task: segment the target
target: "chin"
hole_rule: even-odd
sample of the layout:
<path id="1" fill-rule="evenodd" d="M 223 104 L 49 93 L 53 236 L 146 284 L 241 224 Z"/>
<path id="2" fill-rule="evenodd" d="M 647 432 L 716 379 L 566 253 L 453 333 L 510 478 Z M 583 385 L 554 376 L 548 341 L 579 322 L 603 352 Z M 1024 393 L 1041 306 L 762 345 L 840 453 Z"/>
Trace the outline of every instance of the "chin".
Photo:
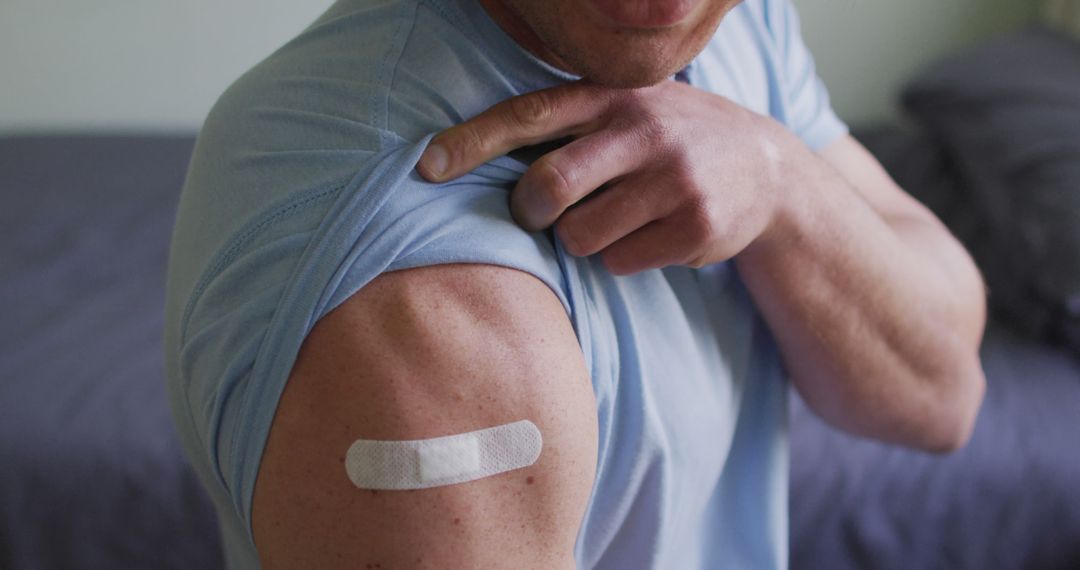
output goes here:
<path id="1" fill-rule="evenodd" d="M 520 25 L 518 41 L 535 54 L 556 66 L 601 85 L 620 88 L 633 88 L 649 86 L 663 81 L 687 65 L 708 43 L 724 16 L 739 0 L 667 0 L 655 6 L 671 8 L 671 15 L 660 12 L 650 15 L 662 20 L 686 12 L 679 22 L 668 26 L 620 26 L 598 17 L 594 8 L 588 5 L 589 0 L 550 0 L 543 2 L 532 0 L 480 0 L 487 4 L 504 7 L 515 16 Z M 620 6 L 616 0 L 601 0 L 605 6 Z"/>
<path id="2" fill-rule="evenodd" d="M 618 46 L 614 49 L 607 50 L 577 51 L 590 56 L 564 58 L 572 67 L 575 73 L 595 84 L 616 88 L 638 88 L 654 85 L 667 79 L 687 65 L 696 55 L 698 50 L 688 50 L 684 53 L 669 53 L 658 46 Z"/>
<path id="3" fill-rule="evenodd" d="M 661 70 L 648 66 L 631 67 L 621 66 L 617 69 L 605 66 L 594 70 L 587 70 L 577 73 L 590 82 L 595 84 L 613 88 L 639 88 L 651 86 L 666 80 L 683 67 L 676 67 L 668 71 L 667 67 Z"/>

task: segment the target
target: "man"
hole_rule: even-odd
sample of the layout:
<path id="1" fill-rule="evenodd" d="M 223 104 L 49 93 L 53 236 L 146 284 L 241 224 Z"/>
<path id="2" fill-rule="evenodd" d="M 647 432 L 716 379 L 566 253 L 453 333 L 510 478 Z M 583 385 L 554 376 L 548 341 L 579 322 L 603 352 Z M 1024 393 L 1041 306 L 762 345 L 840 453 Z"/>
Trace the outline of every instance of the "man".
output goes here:
<path id="1" fill-rule="evenodd" d="M 167 342 L 171 397 L 182 439 L 219 509 L 229 566 L 279 568 L 778 568 L 786 567 L 786 377 L 822 417 L 853 433 L 934 451 L 955 450 L 970 434 L 984 385 L 976 352 L 985 319 L 982 284 L 968 256 L 936 219 L 902 192 L 836 120 L 798 32 L 796 14 L 787 0 L 382 0 L 340 0 L 310 28 L 242 78 L 221 98 L 202 132 L 182 201 L 171 258 Z M 358 440 L 398 443 L 491 430 L 527 419 L 543 437 L 538 459 L 526 466 L 456 484 L 388 491 L 356 483 L 351 447 Z"/>

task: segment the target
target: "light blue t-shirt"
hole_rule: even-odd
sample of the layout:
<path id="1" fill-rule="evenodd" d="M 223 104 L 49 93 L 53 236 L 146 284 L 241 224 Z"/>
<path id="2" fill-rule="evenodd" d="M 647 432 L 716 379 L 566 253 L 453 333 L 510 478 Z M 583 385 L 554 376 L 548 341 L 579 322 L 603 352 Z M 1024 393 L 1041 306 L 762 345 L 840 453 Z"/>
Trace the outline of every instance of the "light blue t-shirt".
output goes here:
<path id="1" fill-rule="evenodd" d="M 500 30 L 474 0 L 340 0 L 304 32 L 239 79 L 220 99 L 202 129 L 182 197 L 171 252 L 166 314 L 166 358 L 171 406 L 184 446 L 217 506 L 230 568 L 258 567 L 250 530 L 253 487 L 275 409 L 301 344 L 315 322 L 384 271 L 465 261 L 523 269 L 547 284 L 562 302 L 578 336 L 596 396 L 599 436 L 596 480 L 574 553 L 581 569 L 783 568 L 787 567 L 787 505 L 786 380 L 775 344 L 731 263 L 696 269 L 675 267 L 616 278 L 595 258 L 573 258 L 547 233 L 527 233 L 511 221 L 507 194 L 527 164 L 503 156 L 451 184 L 433 185 L 420 179 L 413 169 L 430 135 L 515 95 L 575 79 L 529 55 Z M 812 148 L 821 148 L 847 132 L 833 112 L 799 34 L 796 15 L 788 0 L 747 0 L 727 15 L 713 40 L 687 70 L 690 84 L 722 95 L 786 125 Z"/>

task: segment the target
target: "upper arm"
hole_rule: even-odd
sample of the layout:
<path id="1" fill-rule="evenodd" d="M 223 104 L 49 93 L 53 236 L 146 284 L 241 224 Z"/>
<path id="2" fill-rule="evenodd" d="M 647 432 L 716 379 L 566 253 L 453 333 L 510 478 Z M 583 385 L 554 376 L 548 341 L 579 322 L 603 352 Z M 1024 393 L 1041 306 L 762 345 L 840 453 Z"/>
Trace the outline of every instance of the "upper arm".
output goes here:
<path id="1" fill-rule="evenodd" d="M 597 430 L 594 398 L 580 349 L 562 305 L 548 287 L 524 272 L 487 265 L 441 265 L 382 274 L 321 320 L 306 339 L 279 404 L 261 465 L 254 494 L 253 531 L 260 558 L 265 568 L 571 568 L 573 548 L 592 486 L 596 461 Z M 470 482 L 412 491 L 374 491 L 357 489 L 348 478 L 343 461 L 346 451 L 355 439 L 410 440 L 464 433 L 526 419 L 533 421 L 543 436 L 543 450 L 533 466 Z"/>

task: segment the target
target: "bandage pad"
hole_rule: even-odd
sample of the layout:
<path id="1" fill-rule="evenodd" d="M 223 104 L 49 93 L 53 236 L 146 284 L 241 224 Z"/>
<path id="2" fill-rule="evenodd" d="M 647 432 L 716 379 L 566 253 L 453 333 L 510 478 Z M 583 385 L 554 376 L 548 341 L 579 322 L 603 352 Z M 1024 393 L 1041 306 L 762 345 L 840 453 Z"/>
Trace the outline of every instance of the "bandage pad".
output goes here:
<path id="1" fill-rule="evenodd" d="M 362 489 L 391 490 L 421 489 L 467 482 L 529 466 L 536 462 L 542 450 L 542 437 L 537 427 L 531 421 L 524 420 L 467 433 L 427 439 L 397 441 L 357 440 L 348 449 L 345 460 L 346 473 L 353 484 Z"/>

